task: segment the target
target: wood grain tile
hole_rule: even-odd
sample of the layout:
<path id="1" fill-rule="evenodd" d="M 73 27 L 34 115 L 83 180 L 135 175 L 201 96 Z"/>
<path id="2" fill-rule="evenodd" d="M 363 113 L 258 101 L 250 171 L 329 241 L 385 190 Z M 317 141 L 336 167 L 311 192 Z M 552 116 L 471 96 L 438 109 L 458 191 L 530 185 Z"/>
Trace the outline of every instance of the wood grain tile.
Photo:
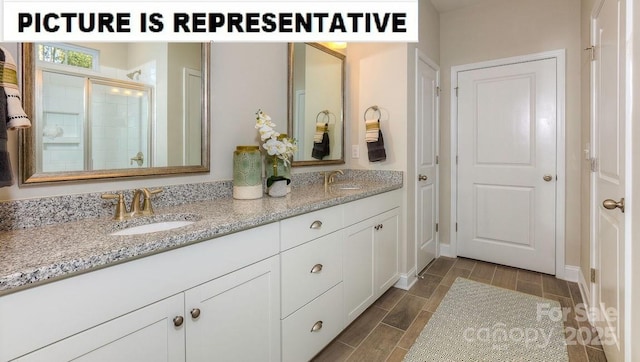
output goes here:
<path id="1" fill-rule="evenodd" d="M 404 296 L 408 292 L 398 288 L 392 287 L 383 294 L 379 299 L 375 301 L 373 305 L 388 311 L 392 309 Z"/>
<path id="2" fill-rule="evenodd" d="M 426 299 L 430 298 L 433 293 L 437 287 L 442 281 L 443 277 L 429 274 L 424 274 L 424 278 L 422 279 L 419 278 L 409 291 L 409 294 L 415 295 Z"/>
<path id="3" fill-rule="evenodd" d="M 389 362 L 401 362 L 403 361 L 405 356 L 408 352 L 408 350 L 402 348 L 396 347 L 386 361 Z"/>
<path id="4" fill-rule="evenodd" d="M 408 294 L 386 315 L 382 322 L 402 330 L 407 330 L 407 329 L 422 309 L 426 302 L 426 299 L 414 295 Z"/>
<path id="5" fill-rule="evenodd" d="M 578 331 L 580 327 L 576 319 L 576 315 L 574 309 L 573 301 L 569 298 L 559 296 L 552 294 L 544 293 L 543 297 L 559 302 L 562 309 L 563 315 L 563 322 L 566 329 L 570 329 L 574 332 Z"/>
<path id="6" fill-rule="evenodd" d="M 569 298 L 571 298 L 571 296 L 567 282 L 563 280 L 558 279 L 554 276 L 543 274 L 542 277 L 543 292 Z"/>
<path id="7" fill-rule="evenodd" d="M 318 362 L 338 362 L 345 361 L 352 354 L 355 349 L 342 343 L 338 341 L 334 341 L 326 347 L 317 355 L 311 361 Z"/>
<path id="8" fill-rule="evenodd" d="M 343 331 L 337 338 L 337 340 L 345 344 L 356 348 L 387 314 L 386 310 L 373 306 L 372 306 L 366 310 Z"/>
<path id="9" fill-rule="evenodd" d="M 476 261 L 471 259 L 461 258 L 457 258 L 454 264 L 454 267 L 464 269 L 471 270 L 474 268 Z"/>
<path id="10" fill-rule="evenodd" d="M 364 362 L 379 361 L 384 361 L 391 353 L 397 343 L 403 335 L 402 331 L 390 326 L 380 323 L 346 361 L 360 361 Z"/>
<path id="11" fill-rule="evenodd" d="M 451 286 L 457 277 L 459 277 L 468 278 L 472 270 L 468 269 L 458 268 L 458 267 L 454 265 L 444 277 L 441 282 L 440 284 Z"/>
<path id="12" fill-rule="evenodd" d="M 530 283 L 541 284 L 542 284 L 542 278 L 541 274 L 536 272 L 525 270 L 518 269 L 518 281 L 522 281 Z"/>
<path id="13" fill-rule="evenodd" d="M 423 309 L 433 313 L 436 311 L 442 300 L 449 290 L 449 287 L 441 284 L 436 289 L 423 308 Z"/>
<path id="14" fill-rule="evenodd" d="M 427 269 L 426 273 L 439 276 L 445 276 L 449 270 L 453 265 L 455 263 L 455 259 L 441 257 L 435 260 Z"/>
<path id="15" fill-rule="evenodd" d="M 497 265 L 481 261 L 477 261 L 474 268 L 470 274 L 469 279 L 475 280 L 477 281 L 486 282 L 490 284 L 493 278 Z"/>
<path id="16" fill-rule="evenodd" d="M 574 302 L 574 304 L 581 304 L 584 302 L 583 301 L 579 286 L 577 283 L 572 282 L 568 282 L 569 289 L 571 294 L 571 296 Z"/>
<path id="17" fill-rule="evenodd" d="M 407 330 L 398 344 L 398 346 L 407 350 L 411 348 L 411 347 L 426 325 L 431 317 L 433 313 L 423 310 L 418 316 Z"/>
<path id="18" fill-rule="evenodd" d="M 567 349 L 569 360 L 571 362 L 589 362 L 589 360 L 585 350 L 585 347 L 581 345 L 577 344 L 569 344 L 567 345 Z"/>
<path id="19" fill-rule="evenodd" d="M 606 362 L 607 360 L 606 356 L 603 351 L 604 350 L 588 347 L 590 346 L 586 346 L 585 349 L 588 357 L 588 361 L 591 362 Z"/>
<path id="20" fill-rule="evenodd" d="M 509 267 L 503 266 L 497 266 L 494 275 L 492 282 L 492 285 L 512 290 L 516 290 L 517 273 L 517 269 Z"/>
<path id="21" fill-rule="evenodd" d="M 541 297 L 543 296 L 542 287 L 540 284 L 532 283 L 519 280 L 517 282 L 516 290 L 522 292 L 533 295 Z"/>

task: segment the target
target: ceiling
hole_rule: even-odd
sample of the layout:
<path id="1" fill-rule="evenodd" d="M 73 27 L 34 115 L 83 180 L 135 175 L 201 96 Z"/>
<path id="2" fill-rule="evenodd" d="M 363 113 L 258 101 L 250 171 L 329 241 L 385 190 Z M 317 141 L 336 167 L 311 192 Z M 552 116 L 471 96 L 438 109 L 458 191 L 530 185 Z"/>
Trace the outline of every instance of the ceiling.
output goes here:
<path id="1" fill-rule="evenodd" d="M 485 0 L 431 0 L 431 2 L 439 13 L 455 10 L 480 3 Z"/>

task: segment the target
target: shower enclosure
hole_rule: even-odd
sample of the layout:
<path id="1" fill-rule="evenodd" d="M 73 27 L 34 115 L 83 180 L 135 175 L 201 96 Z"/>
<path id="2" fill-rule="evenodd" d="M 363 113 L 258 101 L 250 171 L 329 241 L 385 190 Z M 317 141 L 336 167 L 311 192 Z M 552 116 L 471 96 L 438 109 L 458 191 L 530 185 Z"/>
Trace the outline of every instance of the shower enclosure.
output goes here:
<path id="1" fill-rule="evenodd" d="M 124 80 L 111 79 L 56 70 L 40 69 L 37 76 L 41 77 L 36 99 L 38 118 L 45 121 L 36 124 L 37 143 L 38 151 L 42 156 L 37 166 L 38 172 L 53 172 L 150 167 L 152 154 L 153 87 Z"/>

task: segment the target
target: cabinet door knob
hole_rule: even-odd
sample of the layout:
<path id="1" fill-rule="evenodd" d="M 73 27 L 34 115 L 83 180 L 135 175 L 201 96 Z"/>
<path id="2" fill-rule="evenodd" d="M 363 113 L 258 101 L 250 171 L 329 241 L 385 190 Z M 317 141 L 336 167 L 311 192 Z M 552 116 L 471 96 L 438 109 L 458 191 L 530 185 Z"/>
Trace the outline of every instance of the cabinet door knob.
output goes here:
<path id="1" fill-rule="evenodd" d="M 310 229 L 320 229 L 322 225 L 322 222 L 318 220 L 314 221 L 310 226 Z"/>
<path id="2" fill-rule="evenodd" d="M 314 265 L 310 272 L 311 273 L 318 273 L 322 271 L 323 267 L 323 265 L 321 264 L 317 264 L 315 265 Z"/>
<path id="3" fill-rule="evenodd" d="M 323 322 L 322 321 L 318 321 L 312 326 L 311 331 L 311 332 L 315 332 L 321 330 L 322 326 L 323 326 Z"/>
<path id="4" fill-rule="evenodd" d="M 173 318 L 173 320 L 174 326 L 178 327 L 182 325 L 184 321 L 184 318 L 181 316 L 177 316 Z"/>
<path id="5" fill-rule="evenodd" d="M 200 315 L 201 312 L 199 308 L 195 308 L 191 310 L 190 313 L 192 317 L 192 318 L 197 319 Z"/>
<path id="6" fill-rule="evenodd" d="M 418 179 L 420 181 L 424 181 L 428 180 L 428 176 L 426 175 L 419 174 Z"/>

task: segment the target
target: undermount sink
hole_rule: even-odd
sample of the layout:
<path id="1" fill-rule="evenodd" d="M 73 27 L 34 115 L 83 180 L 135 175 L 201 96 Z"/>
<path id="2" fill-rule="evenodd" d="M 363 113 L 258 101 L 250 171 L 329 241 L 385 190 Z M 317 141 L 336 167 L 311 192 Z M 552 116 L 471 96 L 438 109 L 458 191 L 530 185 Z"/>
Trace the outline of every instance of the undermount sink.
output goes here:
<path id="1" fill-rule="evenodd" d="M 196 221 L 188 221 L 182 220 L 180 221 L 164 221 L 135 226 L 133 226 L 113 232 L 109 235 L 119 236 L 128 235 L 134 235 L 150 233 L 169 230 L 186 226 L 194 223 Z"/>

